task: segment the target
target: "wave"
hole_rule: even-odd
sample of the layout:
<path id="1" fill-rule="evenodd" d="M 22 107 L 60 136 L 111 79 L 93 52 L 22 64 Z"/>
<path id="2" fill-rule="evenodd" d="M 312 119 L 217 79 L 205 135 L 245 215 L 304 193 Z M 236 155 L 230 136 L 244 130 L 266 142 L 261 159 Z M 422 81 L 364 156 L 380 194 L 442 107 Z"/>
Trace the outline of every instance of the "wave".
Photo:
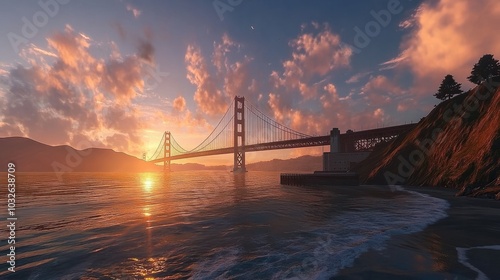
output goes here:
<path id="1" fill-rule="evenodd" d="M 392 188 L 393 192 L 404 192 L 404 195 L 399 195 L 389 199 L 374 198 L 372 197 L 356 198 L 356 207 L 332 218 L 325 226 L 297 233 L 293 238 L 280 241 L 280 245 L 272 249 L 264 244 L 253 253 L 254 257 L 242 259 L 240 255 L 244 250 L 240 248 L 223 249 L 209 259 L 196 264 L 193 275 L 193 279 L 236 278 L 251 279 L 265 278 L 276 279 L 328 279 L 337 274 L 341 269 L 351 266 L 360 255 L 369 250 L 382 250 L 389 239 L 395 235 L 415 233 L 421 231 L 430 225 L 447 216 L 446 211 L 449 207 L 448 201 L 423 194 L 399 188 Z"/>

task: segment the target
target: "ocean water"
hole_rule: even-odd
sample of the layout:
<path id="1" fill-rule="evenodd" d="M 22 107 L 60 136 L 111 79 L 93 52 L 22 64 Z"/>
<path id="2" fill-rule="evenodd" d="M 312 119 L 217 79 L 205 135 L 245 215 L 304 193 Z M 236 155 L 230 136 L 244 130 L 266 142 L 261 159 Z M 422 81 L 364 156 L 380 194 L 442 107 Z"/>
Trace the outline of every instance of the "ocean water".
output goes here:
<path id="1" fill-rule="evenodd" d="M 61 182 L 53 174 L 33 173 L 17 173 L 17 192 L 16 273 L 8 272 L 6 263 L 2 264 L 0 279 L 328 279 L 335 276 L 344 268 L 351 266 L 360 255 L 370 250 L 383 250 L 391 237 L 418 232 L 445 217 L 449 206 L 447 201 L 399 188 L 309 187 L 279 186 L 279 174 L 270 172 L 252 172 L 237 174 L 221 171 L 213 172 L 196 172 L 149 173 L 135 174 L 95 173 L 67 173 Z M 6 239 L 2 237 L 0 251 L 7 252 Z M 7 214 L 3 211 L 0 220 L 5 221 Z"/>

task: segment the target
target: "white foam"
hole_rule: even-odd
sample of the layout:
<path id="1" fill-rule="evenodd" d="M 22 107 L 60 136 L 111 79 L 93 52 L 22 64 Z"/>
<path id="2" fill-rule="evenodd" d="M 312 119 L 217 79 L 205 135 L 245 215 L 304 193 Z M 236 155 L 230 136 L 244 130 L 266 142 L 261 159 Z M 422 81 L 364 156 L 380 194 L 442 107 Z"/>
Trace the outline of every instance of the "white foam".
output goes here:
<path id="1" fill-rule="evenodd" d="M 466 248 L 462 248 L 458 247 L 456 248 L 457 252 L 458 261 L 465 266 L 476 272 L 478 275 L 476 279 L 479 280 L 489 280 L 485 273 L 484 273 L 480 270 L 468 262 L 467 253 L 468 250 L 475 249 L 485 249 L 496 250 L 500 250 L 500 245 L 490 245 L 488 246 L 481 246 Z"/>
<path id="2" fill-rule="evenodd" d="M 261 246 L 254 254 L 267 261 L 258 260 L 251 265 L 251 270 L 245 273 L 245 278 L 300 279 L 328 279 L 337 274 L 341 269 L 351 266 L 361 254 L 371 249 L 382 250 L 389 239 L 395 235 L 419 232 L 429 225 L 447 216 L 446 211 L 449 206 L 447 201 L 424 194 L 405 190 L 400 186 L 394 186 L 393 190 L 402 191 L 410 194 L 388 198 L 362 197 L 353 199 L 352 210 L 346 210 L 334 218 L 324 226 L 298 234 L 294 239 L 284 239 L 281 247 L 274 251 L 268 246 Z M 215 254 L 208 260 L 197 263 L 192 278 L 197 279 L 204 279 L 223 278 L 227 276 L 226 272 L 238 264 L 240 249 L 232 247 Z M 272 265 L 268 264 L 267 260 L 273 260 Z"/>
<path id="3" fill-rule="evenodd" d="M 221 250 L 214 254 L 212 258 L 196 263 L 193 269 L 193 274 L 191 279 L 217 279 L 223 277 L 224 273 L 238 263 L 238 257 L 240 253 L 240 249 L 236 247 L 228 247 Z"/>
<path id="4" fill-rule="evenodd" d="M 392 191 L 404 191 L 404 188 L 402 186 L 398 185 L 389 185 L 389 187 L 391 190 Z"/>
<path id="5" fill-rule="evenodd" d="M 407 192 L 413 194 L 405 200 L 387 204 L 380 204 L 381 200 L 369 198 L 362 201 L 369 205 L 364 211 L 348 212 L 334 219 L 329 227 L 317 231 L 316 247 L 312 251 L 312 263 L 316 265 L 308 269 L 301 269 L 301 275 L 294 275 L 291 279 L 328 279 L 336 274 L 343 268 L 350 267 L 361 254 L 371 249 L 382 250 L 391 236 L 399 234 L 407 234 L 421 231 L 429 225 L 447 216 L 446 211 L 449 206 L 447 201 L 416 192 L 404 190 L 401 186 L 394 186 L 394 190 Z M 275 274 L 274 279 L 279 279 L 288 274 L 289 270 Z"/>

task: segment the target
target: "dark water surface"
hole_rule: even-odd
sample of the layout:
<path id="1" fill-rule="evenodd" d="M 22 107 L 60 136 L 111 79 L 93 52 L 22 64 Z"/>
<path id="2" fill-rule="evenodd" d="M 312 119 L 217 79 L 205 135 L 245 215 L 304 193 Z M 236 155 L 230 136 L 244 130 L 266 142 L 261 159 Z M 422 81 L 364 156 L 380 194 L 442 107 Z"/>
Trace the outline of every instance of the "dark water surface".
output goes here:
<path id="1" fill-rule="evenodd" d="M 17 212 L 18 220 L 16 273 L 9 273 L 4 261 L 0 275 L 2 279 L 257 279 L 328 279 L 335 276 L 350 278 L 345 272 L 354 269 L 353 275 L 367 276 L 358 273 L 380 264 L 365 262 L 357 265 L 360 256 L 384 251 L 392 238 L 421 232 L 429 225 L 447 217 L 449 203 L 445 200 L 401 189 L 361 187 L 312 188 L 280 186 L 278 173 L 254 172 L 238 175 L 227 172 L 202 172 L 147 173 L 137 174 L 83 173 L 66 174 L 63 182 L 57 181 L 53 174 L 17 174 Z M 409 263 L 409 269 L 401 275 L 410 277 L 415 271 Z M 2 236 L 1 251 L 7 252 L 6 240 Z M 5 221 L 6 213 L 2 211 L 1 220 Z M 473 275 L 477 273 L 461 265 Z"/>

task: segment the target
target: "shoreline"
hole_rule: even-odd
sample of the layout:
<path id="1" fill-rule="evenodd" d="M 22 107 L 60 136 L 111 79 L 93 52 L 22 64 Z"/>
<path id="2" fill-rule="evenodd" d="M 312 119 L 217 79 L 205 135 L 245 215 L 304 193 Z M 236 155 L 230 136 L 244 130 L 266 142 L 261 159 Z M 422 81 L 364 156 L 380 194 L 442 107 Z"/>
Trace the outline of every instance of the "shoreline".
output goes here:
<path id="1" fill-rule="evenodd" d="M 449 203 L 446 217 L 428 226 L 422 231 L 410 234 L 392 236 L 382 251 L 369 250 L 356 259 L 351 267 L 343 268 L 333 279 L 398 279 L 412 275 L 418 279 L 500 279 L 500 269 L 497 263 L 500 258 L 500 202 L 490 199 L 480 199 L 472 197 L 455 196 L 456 190 L 439 187 L 413 187 L 403 186 L 404 191 L 410 191 L 445 200 Z M 359 188 L 367 187 L 390 188 L 389 186 L 381 186 L 363 185 Z"/>

